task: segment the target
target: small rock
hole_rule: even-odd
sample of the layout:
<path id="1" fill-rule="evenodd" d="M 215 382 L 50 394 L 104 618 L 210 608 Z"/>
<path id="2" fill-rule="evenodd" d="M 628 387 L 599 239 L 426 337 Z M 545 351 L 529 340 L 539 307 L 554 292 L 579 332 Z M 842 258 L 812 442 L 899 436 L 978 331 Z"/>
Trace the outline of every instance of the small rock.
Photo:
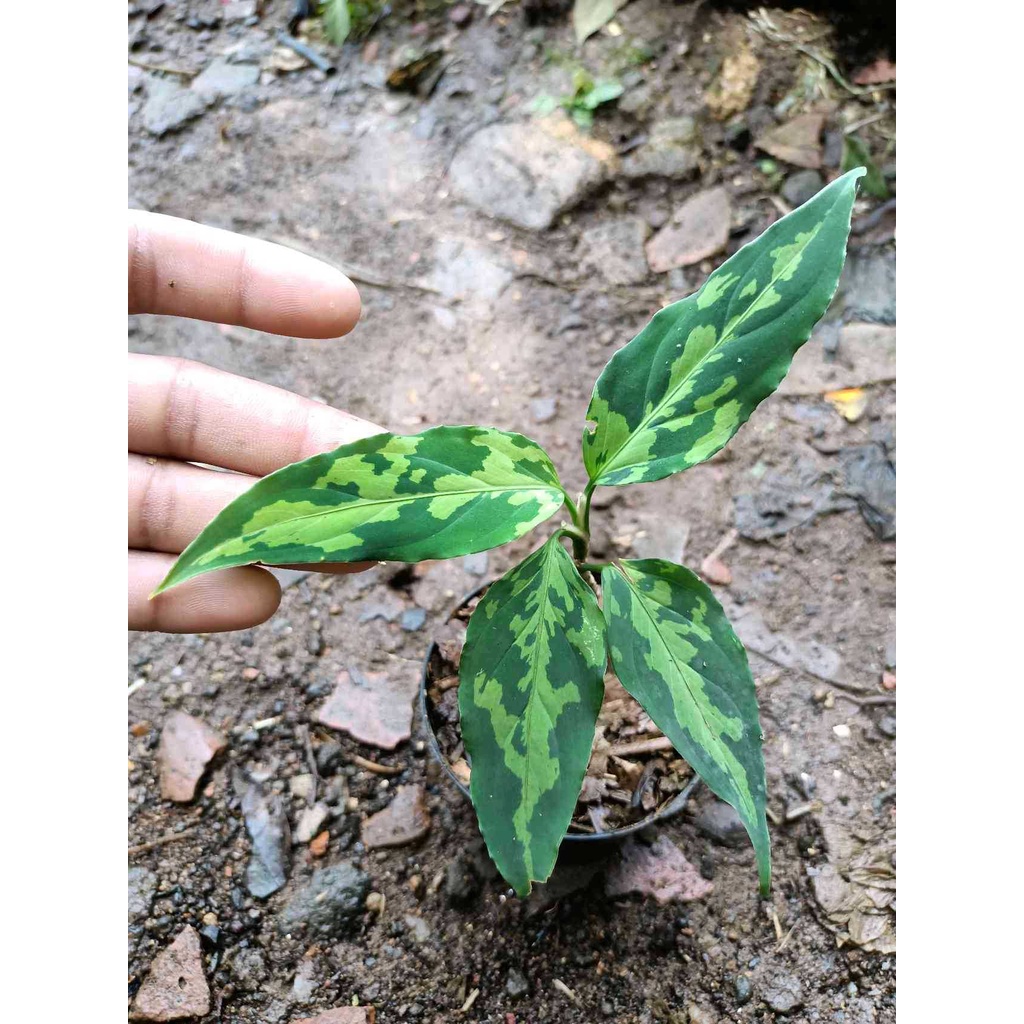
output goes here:
<path id="1" fill-rule="evenodd" d="M 257 15 L 257 0 L 231 0 L 222 7 L 223 19 L 225 23 L 242 22 Z"/>
<path id="2" fill-rule="evenodd" d="M 327 774 L 333 767 L 342 753 L 342 746 L 337 740 L 327 740 L 318 747 L 316 753 L 316 759 L 317 767 L 321 774 Z"/>
<path id="3" fill-rule="evenodd" d="M 325 855 L 329 844 L 330 834 L 327 829 L 321 832 L 310 841 L 309 848 L 310 852 L 313 857 L 321 857 Z"/>
<path id="4" fill-rule="evenodd" d="M 732 806 L 722 801 L 712 801 L 701 806 L 694 819 L 697 828 L 714 841 L 728 847 L 739 848 L 747 846 L 749 842 L 745 828 L 736 811 Z"/>
<path id="5" fill-rule="evenodd" d="M 157 756 L 160 774 L 161 797 L 178 802 L 186 802 L 193 799 L 197 785 L 210 761 L 227 746 L 227 740 L 199 719 L 180 711 L 176 711 L 169 715 L 162 731 Z"/>
<path id="6" fill-rule="evenodd" d="M 491 124 L 478 131 L 460 148 L 450 166 L 451 192 L 488 215 L 530 230 L 547 230 L 559 214 L 575 205 L 606 176 L 605 165 L 594 152 L 595 144 L 571 129 L 560 132 L 563 137 L 539 123 Z"/>
<path id="7" fill-rule="evenodd" d="M 849 446 L 839 453 L 843 477 L 842 489 L 844 494 L 855 500 L 864 520 L 880 540 L 894 540 L 896 535 L 896 471 L 882 445 L 878 444 Z"/>
<path id="8" fill-rule="evenodd" d="M 686 901 L 699 899 L 709 894 L 713 889 L 712 883 L 702 877 L 699 872 L 667 837 L 662 835 L 650 846 L 629 839 L 621 850 L 621 862 L 608 873 L 605 882 L 606 892 L 612 896 L 634 892 L 655 897 L 659 904 L 665 904 L 675 899 Z"/>
<path id="9" fill-rule="evenodd" d="M 791 206 L 795 208 L 810 200 L 822 187 L 823 181 L 821 174 L 815 170 L 803 170 L 790 175 L 782 186 L 781 193 L 783 198 Z"/>
<path id="10" fill-rule="evenodd" d="M 311 999 L 318 986 L 315 976 L 316 967 L 312 961 L 304 959 L 300 964 L 293 980 L 291 998 L 293 1002 L 304 1003 Z"/>
<path id="11" fill-rule="evenodd" d="M 143 983 L 136 996 L 130 1016 L 135 1020 L 160 1022 L 192 1017 L 203 1017 L 210 1012 L 210 991 L 203 971 L 199 936 L 193 927 L 187 926 L 166 949 L 157 954 Z"/>
<path id="12" fill-rule="evenodd" d="M 750 1000 L 752 993 L 752 987 L 749 979 L 746 975 L 740 974 L 735 977 L 734 984 L 735 1000 L 738 1005 L 744 1005 Z"/>
<path id="13" fill-rule="evenodd" d="M 263 899 L 282 888 L 286 882 L 291 863 L 289 824 L 281 798 L 277 796 L 268 796 L 260 785 L 254 782 L 250 784 L 242 796 L 241 805 L 247 831 L 251 839 L 252 849 L 246 872 L 246 885 L 251 895 Z"/>
<path id="14" fill-rule="evenodd" d="M 582 255 L 581 267 L 613 285 L 630 285 L 644 281 L 649 272 L 643 247 L 648 233 L 647 225 L 640 217 L 626 216 L 601 222 L 583 233 L 581 240 Z"/>
<path id="15" fill-rule="evenodd" d="M 519 998 L 528 994 L 530 989 L 528 981 L 522 972 L 513 966 L 509 972 L 506 984 L 506 992 L 513 998 Z"/>
<path id="16" fill-rule="evenodd" d="M 391 750 L 411 736 L 413 712 L 412 701 L 419 688 L 417 669 L 411 663 L 407 669 L 397 668 L 387 673 L 363 673 L 353 668 L 340 673 L 334 692 L 318 713 L 317 719 L 321 724 L 346 732 L 358 741 L 384 749 Z"/>
<path id="17" fill-rule="evenodd" d="M 879 731 L 888 737 L 893 738 L 896 736 L 896 716 L 888 715 L 881 718 L 877 723 Z"/>
<path id="18" fill-rule="evenodd" d="M 207 99 L 212 100 L 235 95 L 256 84 L 259 80 L 260 68 L 254 64 L 231 63 L 223 58 L 218 58 L 205 68 L 201 74 L 196 77 L 192 84 L 192 89 Z"/>
<path id="19" fill-rule="evenodd" d="M 156 874 L 144 867 L 135 867 L 128 870 L 128 918 L 129 924 L 136 923 L 148 916 L 158 881 Z"/>
<path id="20" fill-rule="evenodd" d="M 231 967 L 232 976 L 235 984 L 240 990 L 247 992 L 256 992 L 260 990 L 268 975 L 266 960 L 261 952 L 254 948 L 246 948 L 238 951 L 232 960 Z"/>
<path id="21" fill-rule="evenodd" d="M 362 840 L 368 849 L 406 845 L 424 836 L 430 830 L 431 820 L 426 804 L 425 791 L 422 786 L 399 786 L 389 806 L 364 821 L 362 828 Z"/>
<path id="22" fill-rule="evenodd" d="M 533 399 L 530 404 L 531 415 L 535 423 L 544 423 L 553 420 L 557 414 L 558 408 L 558 403 L 557 398 L 552 397 Z"/>
<path id="23" fill-rule="evenodd" d="M 401 628 L 406 631 L 413 632 L 418 631 L 423 625 L 426 619 L 426 610 L 418 607 L 407 610 L 402 614 L 400 622 Z"/>
<path id="24" fill-rule="evenodd" d="M 409 914 L 404 917 L 404 922 L 406 927 L 414 942 L 421 944 L 429 941 L 432 935 L 432 930 L 427 921 L 418 916 Z"/>
<path id="25" fill-rule="evenodd" d="M 289 792 L 293 796 L 307 801 L 311 796 L 314 789 L 314 776 L 310 773 L 303 773 L 292 777 L 288 780 Z"/>
<path id="26" fill-rule="evenodd" d="M 727 586 L 731 584 L 733 578 L 731 570 L 719 557 L 710 555 L 703 560 L 701 567 L 701 574 L 706 581 L 712 584 L 723 586 Z"/>
<path id="27" fill-rule="evenodd" d="M 299 818 L 292 840 L 293 844 L 308 844 L 320 830 L 321 826 L 327 819 L 330 813 L 326 804 L 321 801 L 310 807 L 305 808 Z"/>
<path id="28" fill-rule="evenodd" d="M 375 1009 L 371 1006 L 342 1006 L 322 1012 L 314 1017 L 295 1020 L 291 1024 L 375 1024 Z"/>
<path id="29" fill-rule="evenodd" d="M 464 28 L 469 25 L 473 17 L 473 10 L 468 4 L 458 4 L 451 8 L 448 14 L 448 20 L 454 25 L 459 28 Z"/>
<path id="30" fill-rule="evenodd" d="M 622 176 L 629 180 L 636 180 L 648 177 L 662 177 L 674 180 L 683 180 L 693 175 L 697 169 L 700 151 L 695 122 L 692 118 L 684 117 L 660 122 L 653 127 L 648 141 L 624 158 L 621 170 Z"/>
<path id="31" fill-rule="evenodd" d="M 723 186 L 696 193 L 676 210 L 671 222 L 659 231 L 646 245 L 647 259 L 652 272 L 663 273 L 674 268 L 692 265 L 721 251 L 727 244 L 731 222 L 731 208 L 729 194 Z"/>
<path id="32" fill-rule="evenodd" d="M 802 987 L 799 979 L 792 975 L 780 973 L 770 980 L 763 988 L 761 996 L 770 1008 L 778 1013 L 788 1013 L 802 1005 L 803 999 Z"/>
<path id="33" fill-rule="evenodd" d="M 467 906 L 480 891 L 480 881 L 469 858 L 465 854 L 459 853 L 447 865 L 444 886 L 447 899 L 452 906 L 459 908 Z"/>
<path id="34" fill-rule="evenodd" d="M 690 1004 L 687 1009 L 689 1021 L 689 1024 L 718 1024 L 718 1020 L 717 1016 L 707 1009 L 696 1004 Z"/>
<path id="35" fill-rule="evenodd" d="M 369 877 L 349 862 L 341 862 L 316 872 L 308 883 L 294 895 L 280 915 L 278 926 L 280 932 L 285 933 L 304 925 L 310 933 L 327 937 L 343 933 L 361 915 L 369 886 Z"/>
<path id="36" fill-rule="evenodd" d="M 201 95 L 174 82 L 164 79 L 151 78 L 147 84 L 147 99 L 142 110 L 143 124 L 147 131 L 158 137 L 178 129 L 204 112 L 208 104 L 207 100 Z"/>
<path id="37" fill-rule="evenodd" d="M 487 575 L 489 560 L 487 551 L 473 554 L 463 557 L 463 568 L 467 573 L 477 576 L 482 576 Z"/>
<path id="38" fill-rule="evenodd" d="M 825 120 L 825 114 L 812 112 L 800 115 L 788 122 L 770 130 L 757 138 L 754 144 L 760 149 L 779 159 L 799 167 L 818 170 L 822 165 L 821 134 Z"/>
<path id="39" fill-rule="evenodd" d="M 844 296 L 844 306 L 848 319 L 858 319 L 890 325 L 896 323 L 896 267 L 894 254 L 884 253 L 873 255 L 855 255 L 848 259 L 840 283 L 840 288 Z"/>

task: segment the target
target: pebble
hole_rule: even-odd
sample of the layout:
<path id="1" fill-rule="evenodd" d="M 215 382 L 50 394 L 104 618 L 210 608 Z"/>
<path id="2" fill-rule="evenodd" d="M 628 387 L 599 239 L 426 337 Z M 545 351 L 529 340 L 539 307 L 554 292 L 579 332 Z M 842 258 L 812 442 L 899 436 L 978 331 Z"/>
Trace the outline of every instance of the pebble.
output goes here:
<path id="1" fill-rule="evenodd" d="M 399 786 L 389 805 L 363 822 L 361 838 L 368 849 L 406 845 L 426 835 L 431 825 L 431 819 L 426 804 L 426 795 L 423 786 Z"/>
<path id="2" fill-rule="evenodd" d="M 482 576 L 487 575 L 489 560 L 487 551 L 473 554 L 463 557 L 463 568 L 467 573 L 477 576 Z"/>
<path id="3" fill-rule="evenodd" d="M 811 199 L 823 187 L 823 180 L 821 174 L 815 170 L 808 169 L 792 173 L 786 180 L 781 189 L 782 198 L 792 207 L 798 207 Z"/>
<path id="4" fill-rule="evenodd" d="M 419 916 L 410 914 L 404 917 L 404 922 L 409 933 L 415 943 L 420 944 L 427 942 L 432 936 L 432 930 L 428 922 Z"/>
<path id="5" fill-rule="evenodd" d="M 262 984 L 268 977 L 268 971 L 266 961 L 263 955 L 259 950 L 252 948 L 246 948 L 238 951 L 233 958 L 231 966 L 232 976 L 235 984 L 241 991 L 252 992 L 260 991 Z"/>
<path id="6" fill-rule="evenodd" d="M 133 867 L 128 870 L 128 918 L 129 924 L 136 923 L 148 916 L 158 881 L 156 874 L 145 867 Z"/>
<path id="7" fill-rule="evenodd" d="M 186 926 L 169 946 L 157 954 L 144 981 L 137 994 L 130 1015 L 131 1019 L 157 1022 L 204 1016 L 210 1012 L 210 990 L 203 971 L 199 936 L 192 926 Z"/>
<path id="8" fill-rule="evenodd" d="M 506 984 L 506 992 L 513 998 L 519 998 L 529 993 L 529 984 L 526 978 L 522 972 L 513 966 L 509 972 Z"/>
<path id="9" fill-rule="evenodd" d="M 303 773 L 292 777 L 288 781 L 289 792 L 293 796 L 307 801 L 313 792 L 314 780 L 312 773 Z"/>
<path id="10" fill-rule="evenodd" d="M 375 1012 L 373 1006 L 341 1006 L 320 1013 L 313 1017 L 296 1020 L 291 1024 L 374 1024 Z"/>
<path id="11" fill-rule="evenodd" d="M 280 932 L 287 933 L 304 925 L 311 934 L 327 937 L 344 933 L 361 915 L 369 888 L 369 877 L 350 862 L 343 861 L 329 867 L 316 871 L 309 882 L 293 895 L 279 917 L 278 928 Z"/>
<path id="12" fill-rule="evenodd" d="M 585 231 L 580 239 L 581 267 L 612 285 L 628 285 L 641 283 L 647 278 L 649 271 L 643 247 L 649 233 L 647 222 L 636 215 L 605 219 Z"/>
<path id="13" fill-rule="evenodd" d="M 383 749 L 391 750 L 410 737 L 412 729 L 413 699 L 419 688 L 418 667 L 410 662 L 405 668 L 396 666 L 387 672 L 362 672 L 354 668 L 340 672 L 333 692 L 316 716 L 320 724 L 346 732 L 359 741 Z"/>
<path id="14" fill-rule="evenodd" d="M 878 729 L 886 736 L 892 738 L 896 737 L 896 716 L 888 715 L 881 718 L 878 722 Z"/>
<path id="15" fill-rule="evenodd" d="M 147 98 L 142 110 L 143 125 L 150 134 L 159 137 L 179 129 L 202 114 L 206 109 L 208 101 L 199 94 L 167 79 L 151 78 L 147 83 Z"/>
<path id="16" fill-rule="evenodd" d="M 192 89 L 207 99 L 212 100 L 235 95 L 255 85 L 259 81 L 260 69 L 254 64 L 232 63 L 225 59 L 218 58 L 205 68 L 195 79 L 192 84 Z"/>
<path id="17" fill-rule="evenodd" d="M 557 398 L 551 397 L 534 399 L 530 403 L 530 412 L 535 423 L 545 423 L 554 419 L 557 414 L 558 408 L 558 403 Z"/>
<path id="18" fill-rule="evenodd" d="M 290 830 L 282 799 L 278 795 L 268 796 L 259 784 L 251 783 L 242 796 L 241 807 L 252 845 L 251 853 L 246 872 L 246 886 L 251 895 L 264 900 L 285 885 L 291 865 Z"/>
<path id="19" fill-rule="evenodd" d="M 700 154 L 695 121 L 690 116 L 666 120 L 655 124 L 651 130 L 649 140 L 624 158 L 621 170 L 623 178 L 635 180 L 647 177 L 660 177 L 679 181 L 691 177 L 697 169 Z"/>
<path id="20" fill-rule="evenodd" d="M 732 215 L 729 194 L 724 187 L 720 186 L 696 193 L 677 208 L 671 221 L 646 244 L 646 255 L 651 270 L 656 273 L 663 273 L 674 268 L 689 266 L 715 255 L 724 248 L 728 240 Z"/>
<path id="21" fill-rule="evenodd" d="M 177 711 L 169 715 L 162 731 L 157 754 L 159 768 L 161 797 L 178 802 L 187 802 L 193 799 L 197 785 L 211 760 L 227 747 L 227 740 L 201 720 L 183 712 Z"/>
<path id="22" fill-rule="evenodd" d="M 716 842 L 729 847 L 742 848 L 749 843 L 746 831 L 738 814 L 732 806 L 721 801 L 715 801 L 701 806 L 695 817 L 695 824 L 700 831 Z"/>
<path id="23" fill-rule="evenodd" d="M 325 803 L 319 801 L 311 807 L 305 808 L 300 815 L 292 839 L 293 844 L 307 844 L 317 835 L 330 813 L 329 809 Z"/>
<path id="24" fill-rule="evenodd" d="M 735 998 L 737 1005 L 744 1005 L 750 1000 L 752 993 L 752 987 L 749 978 L 742 974 L 738 974 L 734 981 L 734 986 Z"/>
<path id="25" fill-rule="evenodd" d="M 769 1007 L 777 1013 L 788 1013 L 802 1005 L 803 999 L 802 987 L 798 978 L 790 974 L 778 973 L 763 988 L 762 997 Z"/>
<path id="26" fill-rule="evenodd" d="M 423 626 L 426 619 L 426 610 L 418 607 L 407 610 L 402 614 L 400 622 L 401 628 L 406 631 L 413 632 L 417 631 Z"/>

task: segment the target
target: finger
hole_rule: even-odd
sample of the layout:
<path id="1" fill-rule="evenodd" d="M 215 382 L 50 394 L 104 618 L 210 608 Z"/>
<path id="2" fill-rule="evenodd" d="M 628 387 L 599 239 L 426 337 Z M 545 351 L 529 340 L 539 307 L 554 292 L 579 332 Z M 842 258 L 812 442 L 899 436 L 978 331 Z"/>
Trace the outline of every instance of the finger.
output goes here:
<path id="1" fill-rule="evenodd" d="M 129 210 L 128 225 L 128 305 L 130 313 L 159 313 L 244 326 L 271 333 L 310 338 L 332 338 L 348 333 L 358 321 L 361 303 L 355 286 L 338 270 L 309 256 L 275 244 L 159 214 Z"/>
<path id="2" fill-rule="evenodd" d="M 288 464 L 380 432 L 378 427 L 349 414 L 276 388 L 187 360 L 135 354 L 129 354 L 128 450 L 141 454 L 200 462 L 261 476 Z"/>
<path id="3" fill-rule="evenodd" d="M 132 549 L 177 554 L 184 550 L 221 510 L 256 482 L 256 478 L 241 474 L 217 472 L 178 462 L 128 455 L 128 547 Z M 344 574 L 363 571 L 377 564 L 373 562 L 350 563 L 313 563 L 286 567 L 332 574 Z"/>
<path id="4" fill-rule="evenodd" d="M 197 577 L 150 600 L 149 595 L 164 577 L 175 561 L 172 555 L 130 550 L 128 554 L 128 628 L 132 630 L 150 630 L 175 633 L 216 632 L 248 628 L 266 620 L 274 613 L 280 601 L 280 586 L 269 572 L 253 567 L 232 568 Z"/>

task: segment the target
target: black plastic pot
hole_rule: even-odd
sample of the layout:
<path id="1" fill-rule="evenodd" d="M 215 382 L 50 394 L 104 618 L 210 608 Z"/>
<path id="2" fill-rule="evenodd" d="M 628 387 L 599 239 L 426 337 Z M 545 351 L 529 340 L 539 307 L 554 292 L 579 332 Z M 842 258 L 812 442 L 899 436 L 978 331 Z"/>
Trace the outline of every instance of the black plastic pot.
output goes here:
<path id="1" fill-rule="evenodd" d="M 563 838 L 563 842 L 578 843 L 592 843 L 617 841 L 657 823 L 666 821 L 682 811 L 696 787 L 700 784 L 700 778 L 696 776 L 668 803 L 644 818 L 625 827 L 604 832 L 586 833 L 567 832 Z M 466 798 L 470 799 L 470 790 L 455 774 L 441 749 L 432 725 L 427 704 L 427 687 L 431 660 L 438 650 L 438 643 L 432 640 L 423 663 L 419 696 L 419 708 L 431 752 L 449 778 Z M 476 588 L 461 599 L 449 615 L 449 620 L 471 601 L 489 587 L 491 583 L 485 583 Z"/>

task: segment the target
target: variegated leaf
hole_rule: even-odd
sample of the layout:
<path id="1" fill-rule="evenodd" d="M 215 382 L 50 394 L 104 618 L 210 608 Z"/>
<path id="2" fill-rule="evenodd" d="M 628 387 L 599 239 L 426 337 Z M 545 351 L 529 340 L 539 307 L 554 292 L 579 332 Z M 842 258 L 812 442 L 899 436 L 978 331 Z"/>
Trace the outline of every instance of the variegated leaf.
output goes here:
<path id="1" fill-rule="evenodd" d="M 183 552 L 157 592 L 213 569 L 256 563 L 272 565 L 373 560 L 417 561 L 452 557 L 485 550 L 518 538 L 559 510 L 566 497 L 548 456 L 536 443 L 520 435 L 483 427 L 436 427 L 417 435 L 378 434 L 289 466 L 264 478 L 224 509 Z"/>
<path id="2" fill-rule="evenodd" d="M 835 292 L 843 266 L 857 179 L 865 173 L 860 167 L 839 178 L 798 209 L 781 219 L 719 267 L 697 293 L 661 310 L 631 342 L 614 355 L 598 379 L 587 414 L 596 426 L 584 433 L 583 452 L 590 479 L 597 484 L 624 484 L 657 480 L 705 461 L 722 448 L 760 403 L 778 387 L 796 353 L 827 308 Z"/>
<path id="3" fill-rule="evenodd" d="M 463 739 L 472 764 L 471 796 L 489 853 L 503 876 L 521 897 L 529 893 L 533 881 L 545 881 L 553 870 L 559 846 L 570 821 L 590 757 L 596 720 L 602 702 L 604 673 L 607 661 L 604 625 L 594 593 L 582 579 L 556 536 L 490 587 L 471 617 L 460 665 L 459 702 Z"/>
<path id="4" fill-rule="evenodd" d="M 770 883 L 770 847 L 765 808 L 766 795 L 762 743 L 754 685 L 744 650 L 711 590 L 689 570 L 664 560 L 625 561 L 602 571 L 603 606 L 613 666 L 623 686 L 641 703 L 651 718 L 714 792 L 736 809 L 751 838 L 757 856 L 762 893 L 767 893 Z"/>

